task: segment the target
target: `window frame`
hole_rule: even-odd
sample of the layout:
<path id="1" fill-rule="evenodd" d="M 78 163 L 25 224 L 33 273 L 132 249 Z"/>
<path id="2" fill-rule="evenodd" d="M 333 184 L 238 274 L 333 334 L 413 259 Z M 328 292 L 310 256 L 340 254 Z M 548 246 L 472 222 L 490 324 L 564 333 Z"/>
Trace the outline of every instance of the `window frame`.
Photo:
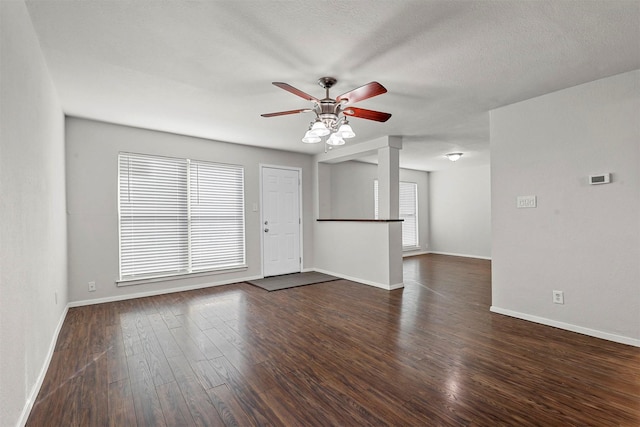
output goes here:
<path id="1" fill-rule="evenodd" d="M 184 158 L 128 152 L 118 152 L 117 181 L 118 246 L 118 278 L 115 283 L 119 286 L 175 279 L 182 277 L 195 277 L 205 275 L 243 270 L 247 269 L 246 225 L 245 174 L 244 167 L 240 165 L 222 163 Z M 136 274 L 127 274 L 123 277 L 123 231 L 122 227 L 123 209 L 121 197 L 122 173 L 121 160 L 123 156 L 139 158 L 160 159 L 166 159 L 186 162 L 186 175 L 184 176 L 187 198 L 186 204 L 187 208 L 186 221 L 187 258 L 186 269 L 173 272 L 156 272 Z M 240 231 L 241 237 L 237 241 L 238 246 L 241 247 L 241 262 L 231 265 L 213 268 L 206 268 L 193 270 L 193 252 L 192 241 L 193 237 L 192 226 L 194 219 L 192 211 L 192 200 L 193 192 L 191 178 L 193 164 L 211 166 L 215 168 L 235 170 L 239 177 L 236 197 L 238 197 L 239 203 L 237 210 L 239 225 L 236 229 Z"/>
<path id="2" fill-rule="evenodd" d="M 420 248 L 419 227 L 418 191 L 418 185 L 416 182 L 404 181 L 399 181 L 399 187 L 403 184 L 412 186 L 414 191 L 414 198 L 415 234 L 415 245 L 405 245 L 403 237 L 402 247 L 403 251 L 412 251 Z M 374 218 L 379 220 L 379 213 L 378 208 L 379 204 L 378 197 L 378 180 L 374 178 Z M 408 223 L 402 215 L 401 211 L 400 200 L 399 201 L 399 218 L 404 220 L 402 222 L 403 232 L 402 234 L 404 238 L 404 227 Z M 400 198 L 401 189 L 399 188 L 399 198 Z"/>

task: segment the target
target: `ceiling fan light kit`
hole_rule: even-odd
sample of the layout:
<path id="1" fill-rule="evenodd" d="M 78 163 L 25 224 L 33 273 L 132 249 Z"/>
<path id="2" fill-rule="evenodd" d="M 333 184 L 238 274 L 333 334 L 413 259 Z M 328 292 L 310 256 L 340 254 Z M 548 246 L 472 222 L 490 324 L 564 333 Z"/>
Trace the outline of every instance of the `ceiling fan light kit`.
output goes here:
<path id="1" fill-rule="evenodd" d="M 311 144 L 320 142 L 321 141 L 321 137 L 314 135 L 310 130 L 306 132 L 304 137 L 302 138 L 302 142 Z"/>
<path id="2" fill-rule="evenodd" d="M 338 133 L 333 133 L 326 141 L 327 144 L 333 146 L 337 146 L 344 145 L 345 143 L 344 139 L 340 136 L 338 136 Z"/>
<path id="3" fill-rule="evenodd" d="M 301 141 L 310 144 L 321 142 L 323 137 L 328 136 L 325 141 L 326 145 L 334 146 L 345 145 L 345 139 L 354 138 L 356 135 L 349 123 L 346 116 L 361 118 L 381 122 L 386 122 L 392 114 L 352 107 L 351 104 L 388 92 L 379 82 L 372 82 L 345 93 L 334 99 L 329 97 L 329 89 L 338 82 L 334 77 L 323 77 L 318 80 L 318 84 L 325 89 L 326 96 L 322 99 L 318 99 L 286 83 L 278 82 L 273 82 L 274 85 L 314 103 L 313 108 L 302 109 L 263 114 L 262 117 L 272 117 L 309 112 L 316 113 L 316 119 L 310 123 L 309 127 Z"/>
<path id="4" fill-rule="evenodd" d="M 457 152 L 455 153 L 449 153 L 444 156 L 449 160 L 453 162 L 455 162 L 460 159 L 463 155 L 463 153 Z"/>
<path id="5" fill-rule="evenodd" d="M 309 131 L 312 135 L 316 136 L 321 137 L 328 135 L 330 131 L 329 127 L 322 121 L 318 118 L 315 122 L 312 122 Z"/>
<path id="6" fill-rule="evenodd" d="M 338 130 L 338 132 L 342 137 L 343 138 L 351 138 L 355 137 L 355 134 L 347 120 L 345 119 L 342 124 Z"/>

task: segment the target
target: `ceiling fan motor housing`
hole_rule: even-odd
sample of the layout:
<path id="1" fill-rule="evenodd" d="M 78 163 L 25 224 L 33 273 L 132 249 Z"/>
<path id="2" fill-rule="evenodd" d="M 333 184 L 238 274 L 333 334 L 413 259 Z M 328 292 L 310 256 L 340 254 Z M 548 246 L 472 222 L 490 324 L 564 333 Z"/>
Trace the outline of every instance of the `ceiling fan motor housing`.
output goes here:
<path id="1" fill-rule="evenodd" d="M 336 103 L 333 99 L 326 98 L 321 100 L 316 104 L 317 108 L 316 113 L 319 119 L 324 122 L 328 129 L 332 129 L 336 127 L 338 121 L 338 117 L 340 112 L 340 104 Z"/>
<path id="2" fill-rule="evenodd" d="M 336 79 L 332 77 L 323 77 L 318 80 L 318 84 L 325 89 L 328 90 L 332 87 L 337 83 L 337 79 Z"/>

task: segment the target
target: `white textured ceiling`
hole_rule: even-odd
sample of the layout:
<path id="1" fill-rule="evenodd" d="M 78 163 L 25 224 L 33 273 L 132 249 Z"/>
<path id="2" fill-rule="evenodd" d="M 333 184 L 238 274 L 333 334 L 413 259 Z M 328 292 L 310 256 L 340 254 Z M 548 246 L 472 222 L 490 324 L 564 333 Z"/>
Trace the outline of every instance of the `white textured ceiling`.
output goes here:
<path id="1" fill-rule="evenodd" d="M 330 94 L 337 95 L 374 80 L 381 82 L 389 93 L 357 103 L 359 107 L 393 113 L 393 117 L 385 124 L 352 118 L 351 122 L 357 136 L 347 144 L 359 143 L 385 135 L 403 135 L 402 166 L 422 170 L 440 170 L 453 165 L 442 157 L 446 152 L 461 151 L 466 154 L 456 167 L 489 163 L 489 110 L 588 81 L 640 68 L 640 1 L 521 0 L 483 1 L 163 1 L 126 0 L 110 1 L 26 1 L 65 114 L 224 141 L 309 153 L 321 152 L 321 144 L 309 145 L 299 142 L 313 114 L 260 118 L 261 113 L 310 107 L 310 103 L 270 84 L 274 81 L 286 82 L 316 97 L 323 97 L 323 90 L 315 82 L 321 76 L 333 76 L 340 80 Z"/>

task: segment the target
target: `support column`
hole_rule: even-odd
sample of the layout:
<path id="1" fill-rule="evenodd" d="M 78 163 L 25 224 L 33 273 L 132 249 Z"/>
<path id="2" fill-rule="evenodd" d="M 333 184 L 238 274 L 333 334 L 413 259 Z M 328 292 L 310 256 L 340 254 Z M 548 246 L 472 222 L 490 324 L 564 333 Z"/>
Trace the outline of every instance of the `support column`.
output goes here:
<path id="1" fill-rule="evenodd" d="M 378 149 L 378 215 L 380 219 L 399 219 L 399 150 L 401 147 L 401 141 L 398 137 L 393 137 L 389 137 L 389 146 Z M 398 138 L 398 142 L 394 139 Z"/>

